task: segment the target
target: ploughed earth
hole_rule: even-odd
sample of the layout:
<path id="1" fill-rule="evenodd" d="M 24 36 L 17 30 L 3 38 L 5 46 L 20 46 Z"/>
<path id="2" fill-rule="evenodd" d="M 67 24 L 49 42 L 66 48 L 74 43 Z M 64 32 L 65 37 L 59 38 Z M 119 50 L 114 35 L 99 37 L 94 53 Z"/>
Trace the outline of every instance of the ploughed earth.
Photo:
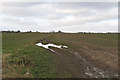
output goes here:
<path id="1" fill-rule="evenodd" d="M 75 78 L 106 78 L 117 78 L 118 76 L 118 55 L 117 48 L 109 47 L 99 47 L 95 45 L 94 46 L 90 44 L 83 43 L 78 41 L 71 41 L 71 42 L 66 40 L 65 44 L 66 43 L 67 43 L 66 45 L 62 45 L 62 44 L 56 42 L 52 42 L 51 37 L 49 37 L 43 40 L 41 40 L 35 45 L 37 46 L 45 48 L 53 53 L 57 61 L 59 66 L 66 67 Z M 45 40 L 48 43 L 44 43 Z"/>

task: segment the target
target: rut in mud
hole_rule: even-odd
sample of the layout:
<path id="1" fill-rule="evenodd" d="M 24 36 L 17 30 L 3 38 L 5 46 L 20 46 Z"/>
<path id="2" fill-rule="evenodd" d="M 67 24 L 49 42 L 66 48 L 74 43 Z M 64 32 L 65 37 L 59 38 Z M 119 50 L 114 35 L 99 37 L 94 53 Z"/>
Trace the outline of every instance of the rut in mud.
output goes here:
<path id="1" fill-rule="evenodd" d="M 116 71 L 112 70 L 108 71 L 107 69 L 106 71 L 100 67 L 98 69 L 98 64 L 100 63 L 96 64 L 92 64 L 94 63 L 89 61 L 82 55 L 84 54 L 79 53 L 76 51 L 68 47 L 69 48 L 61 48 L 61 46 L 57 46 L 53 45 L 55 46 L 53 47 L 48 48 L 48 45 L 47 48 L 48 49 L 52 52 L 53 52 L 56 57 L 56 58 L 60 63 L 64 63 L 61 65 L 63 65 L 69 69 L 70 73 L 72 73 L 72 75 L 76 78 L 89 78 L 87 77 L 96 78 L 114 78 L 118 77 L 118 75 Z M 42 41 L 46 40 L 49 44 L 49 40 L 53 38 L 55 36 L 51 36 L 42 40 L 40 40 L 40 41 L 42 45 Z"/>
<path id="2" fill-rule="evenodd" d="M 88 61 L 78 53 L 73 51 L 69 49 L 62 49 L 62 51 L 54 48 L 55 49 L 50 49 L 50 51 L 54 52 L 52 53 L 57 53 L 54 55 L 59 56 L 60 59 L 64 61 L 63 62 L 66 66 L 70 66 L 68 67 L 73 74 L 73 75 L 77 77 L 81 77 L 86 78 L 84 77 L 99 78 L 108 78 L 115 77 L 113 78 L 118 77 L 118 74 L 112 71 L 113 70 L 109 71 L 105 71 L 99 68 L 98 68 L 90 62 Z M 69 54 L 69 58 L 67 55 L 63 54 L 65 53 Z"/>

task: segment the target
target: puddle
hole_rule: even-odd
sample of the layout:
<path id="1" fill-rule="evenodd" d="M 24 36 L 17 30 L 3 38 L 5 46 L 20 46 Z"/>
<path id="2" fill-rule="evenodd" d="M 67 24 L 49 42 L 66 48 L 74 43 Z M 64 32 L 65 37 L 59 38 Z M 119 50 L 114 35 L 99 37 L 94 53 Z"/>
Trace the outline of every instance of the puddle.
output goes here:
<path id="1" fill-rule="evenodd" d="M 110 76 L 106 74 L 102 71 L 95 67 L 93 68 L 87 67 L 85 73 L 87 75 L 91 77 L 98 78 L 106 78 Z"/>
<path id="2" fill-rule="evenodd" d="M 68 48 L 68 46 L 61 46 L 64 48 Z"/>
<path id="3" fill-rule="evenodd" d="M 44 48 L 49 49 L 49 47 L 53 47 L 61 49 L 64 48 L 68 48 L 68 46 L 59 45 L 51 44 L 52 43 L 46 44 L 38 43 L 35 45 L 40 46 Z"/>
<path id="4" fill-rule="evenodd" d="M 118 74 L 114 74 L 115 78 L 116 77 L 120 76 Z"/>
<path id="5" fill-rule="evenodd" d="M 69 50 L 66 51 L 69 51 L 71 53 L 75 56 L 76 56 L 76 58 L 82 61 L 83 61 L 83 66 L 85 67 L 85 71 L 84 69 L 86 75 L 90 77 L 97 78 L 107 78 L 111 76 L 112 77 L 118 77 L 118 74 L 110 73 L 112 74 L 108 75 L 110 74 L 98 68 L 94 67 L 95 66 L 91 64 L 83 57 L 77 52 Z"/>

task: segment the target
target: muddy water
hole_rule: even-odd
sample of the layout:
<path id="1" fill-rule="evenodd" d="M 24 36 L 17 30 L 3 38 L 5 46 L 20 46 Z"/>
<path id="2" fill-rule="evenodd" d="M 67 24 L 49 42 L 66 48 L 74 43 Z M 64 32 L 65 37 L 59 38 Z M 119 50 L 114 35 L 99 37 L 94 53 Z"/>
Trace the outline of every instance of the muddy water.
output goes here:
<path id="1" fill-rule="evenodd" d="M 49 47 L 55 47 L 60 49 L 65 48 L 69 48 L 66 46 L 60 45 L 50 44 L 52 43 L 46 44 L 38 43 L 35 45 L 40 46 L 44 48 L 49 49 Z"/>
<path id="2" fill-rule="evenodd" d="M 74 57 L 75 55 L 78 60 L 82 60 L 83 62 L 82 66 L 83 65 L 84 66 L 84 70 L 85 74 L 86 75 L 93 78 L 107 78 L 116 77 L 114 78 L 118 77 L 118 74 L 117 73 L 113 73 L 109 72 L 108 70 L 108 72 L 98 68 L 93 65 L 89 62 L 77 52 L 70 50 L 66 50 L 68 51 L 74 55 Z M 110 75 L 108 74 L 110 73 Z"/>

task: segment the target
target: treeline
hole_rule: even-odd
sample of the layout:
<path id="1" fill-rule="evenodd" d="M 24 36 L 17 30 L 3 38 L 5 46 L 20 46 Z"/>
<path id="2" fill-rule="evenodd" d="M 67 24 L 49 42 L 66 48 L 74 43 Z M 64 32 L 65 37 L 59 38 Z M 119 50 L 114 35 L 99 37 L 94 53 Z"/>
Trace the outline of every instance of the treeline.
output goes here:
<path id="1" fill-rule="evenodd" d="M 30 31 L 22 32 L 20 30 L 16 31 L 11 30 L 13 31 L 7 30 L 9 31 L 0 31 L 3 33 L 63 33 L 63 32 L 59 30 L 58 32 L 53 31 L 47 32 L 37 32 L 39 31 L 34 32 Z"/>
<path id="2" fill-rule="evenodd" d="M 34 32 L 30 31 L 22 32 L 20 30 L 16 31 L 11 30 L 13 31 L 7 30 L 9 31 L 0 31 L 0 32 L 5 33 L 70 33 L 68 32 L 63 32 L 59 30 L 58 32 L 53 31 L 53 30 L 49 32 L 37 32 L 39 31 Z M 79 33 L 104 33 L 102 32 L 76 32 Z M 117 32 L 105 32 L 108 33 L 119 33 Z"/>
<path id="3" fill-rule="evenodd" d="M 12 31 L 8 30 L 9 31 L 2 31 L 2 33 L 20 33 L 20 30 L 16 31 Z"/>
<path id="4" fill-rule="evenodd" d="M 119 33 L 117 32 L 77 32 L 80 33 L 102 33 L 100 34 L 105 33 L 109 33 L 107 34 L 112 33 Z"/>
<path id="5" fill-rule="evenodd" d="M 20 30 L 16 31 L 11 30 L 13 31 L 7 30 L 9 31 L 0 31 L 3 33 L 31 33 L 33 31 L 21 32 Z"/>

